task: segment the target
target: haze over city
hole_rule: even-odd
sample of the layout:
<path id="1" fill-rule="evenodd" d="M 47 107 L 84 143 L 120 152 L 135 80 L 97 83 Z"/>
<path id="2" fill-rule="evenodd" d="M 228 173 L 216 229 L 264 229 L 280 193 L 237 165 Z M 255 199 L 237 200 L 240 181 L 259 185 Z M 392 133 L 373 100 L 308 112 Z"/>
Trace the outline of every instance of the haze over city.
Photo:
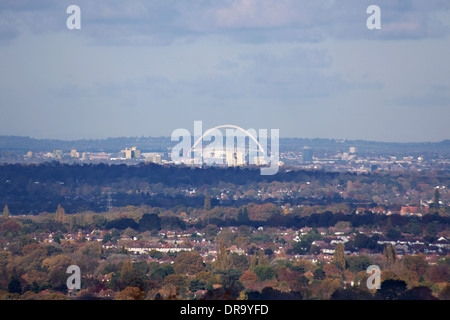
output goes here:
<path id="1" fill-rule="evenodd" d="M 231 123 L 246 128 L 279 128 L 281 137 L 356 139 L 400 142 L 441 141 L 449 138 L 450 96 L 449 26 L 450 6 L 449 1 L 376 1 L 382 11 L 381 30 L 366 29 L 367 8 L 373 1 L 223 1 L 219 2 L 127 1 L 75 1 L 81 10 L 81 30 L 66 29 L 67 8 L 74 1 L 1 1 L 0 6 L 0 135 L 30 136 L 35 138 L 82 139 L 128 136 L 169 136 L 177 127 L 192 130 L 193 120 L 202 120 L 206 129 L 220 124 Z"/>

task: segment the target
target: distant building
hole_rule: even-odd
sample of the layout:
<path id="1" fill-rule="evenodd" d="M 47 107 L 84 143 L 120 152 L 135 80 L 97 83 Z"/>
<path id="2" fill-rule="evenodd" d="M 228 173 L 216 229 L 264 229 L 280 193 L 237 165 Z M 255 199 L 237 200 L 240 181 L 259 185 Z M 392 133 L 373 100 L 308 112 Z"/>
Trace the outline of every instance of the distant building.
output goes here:
<path id="1" fill-rule="evenodd" d="M 405 216 L 403 215 L 415 216 L 419 216 L 419 217 L 428 212 L 428 207 L 422 207 L 408 206 L 404 206 L 401 208 L 400 215 Z"/>
<path id="2" fill-rule="evenodd" d="M 265 157 L 261 156 L 257 156 L 259 157 L 254 157 L 254 164 L 259 165 L 257 166 L 266 165 L 268 164 L 268 162 Z"/>
<path id="3" fill-rule="evenodd" d="M 140 150 L 135 147 L 132 147 L 132 158 L 139 158 L 141 157 L 141 153 Z"/>
<path id="4" fill-rule="evenodd" d="M 132 150 L 130 148 L 127 148 L 121 152 L 124 152 L 125 154 L 125 159 L 132 159 Z"/>
<path id="5" fill-rule="evenodd" d="M 228 166 L 238 166 L 245 165 L 245 156 L 242 152 L 238 151 L 239 152 L 226 152 L 225 154 L 226 158 L 226 162 Z"/>
<path id="6" fill-rule="evenodd" d="M 78 150 L 72 149 L 70 154 L 71 158 L 79 158 L 80 156 L 79 152 L 76 151 Z"/>
<path id="7" fill-rule="evenodd" d="M 303 151 L 302 154 L 303 158 L 303 162 L 312 162 L 313 160 L 313 156 L 311 147 L 305 146 Z"/>
<path id="8" fill-rule="evenodd" d="M 62 150 L 55 150 L 51 153 L 53 154 L 53 158 L 60 159 L 62 158 L 62 154 L 63 154 Z"/>
<path id="9" fill-rule="evenodd" d="M 349 150 L 350 155 L 351 154 L 355 154 L 357 151 L 356 147 L 350 147 Z"/>
<path id="10" fill-rule="evenodd" d="M 104 160 L 109 160 L 111 155 L 104 152 L 100 152 L 98 153 L 90 153 L 89 155 L 89 159 L 91 160 L 95 160 L 99 161 Z"/>
<path id="11" fill-rule="evenodd" d="M 127 159 L 137 159 L 141 157 L 141 155 L 140 150 L 135 147 L 131 147 L 133 148 L 126 148 L 126 149 L 121 151 L 121 153 L 124 153 L 124 158 Z"/>
<path id="12" fill-rule="evenodd" d="M 161 164 L 162 162 L 162 155 L 159 153 L 142 153 L 142 155 L 145 159 L 146 162 L 155 163 L 157 164 Z"/>

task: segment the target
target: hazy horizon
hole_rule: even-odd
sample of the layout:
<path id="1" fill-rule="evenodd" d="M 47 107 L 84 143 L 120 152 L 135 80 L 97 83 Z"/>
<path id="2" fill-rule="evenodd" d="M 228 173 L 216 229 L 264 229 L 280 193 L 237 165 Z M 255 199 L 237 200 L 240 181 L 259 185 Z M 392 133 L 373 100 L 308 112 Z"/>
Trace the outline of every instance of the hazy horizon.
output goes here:
<path id="1" fill-rule="evenodd" d="M 376 1 L 381 10 L 381 30 L 369 30 L 366 25 L 368 7 L 373 1 L 347 0 L 343 1 L 243 0 L 177 2 L 157 0 L 103 1 L 76 0 L 81 10 L 81 30 L 69 30 L 65 24 L 69 16 L 65 9 L 74 2 L 50 0 L 39 1 L 26 0 L 22 1 L 1 1 L 0 9 L 0 134 L 62 140 L 105 139 L 109 137 L 170 136 L 175 129 L 184 128 L 192 132 L 194 120 L 202 120 L 204 129 L 227 123 L 254 129 L 279 129 L 281 137 L 359 140 L 382 142 L 439 142 L 450 138 L 450 58 L 450 2 L 442 0 Z"/>
<path id="2" fill-rule="evenodd" d="M 67 139 L 50 138 L 42 137 L 23 136 L 13 135 L 5 135 L 1 134 L 0 138 L 5 137 L 11 137 L 26 138 L 40 140 L 53 140 L 67 142 L 84 141 L 82 140 L 89 141 L 103 140 L 114 139 L 136 139 L 157 138 L 161 138 L 170 139 L 170 136 L 113 136 L 102 138 L 95 138 Z M 356 141 L 380 143 L 407 144 L 433 143 L 441 143 L 445 142 L 450 141 L 450 139 L 446 139 L 434 141 L 406 141 L 402 142 L 398 141 L 380 141 L 374 140 L 356 139 L 334 138 L 329 138 L 325 137 L 321 138 L 317 137 L 286 137 L 280 136 L 280 139 L 289 139 L 312 140 L 318 139 L 325 140 L 351 142 L 356 142 Z"/>

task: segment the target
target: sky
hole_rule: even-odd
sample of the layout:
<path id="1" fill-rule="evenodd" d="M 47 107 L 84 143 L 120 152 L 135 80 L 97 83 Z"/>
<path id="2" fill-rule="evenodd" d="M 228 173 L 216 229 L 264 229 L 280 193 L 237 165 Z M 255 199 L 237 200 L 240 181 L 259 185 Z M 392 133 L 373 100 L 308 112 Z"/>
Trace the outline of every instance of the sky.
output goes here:
<path id="1" fill-rule="evenodd" d="M 323 138 L 396 142 L 420 142 L 450 139 L 450 2 L 446 0 L 326 0 L 322 1 L 286 0 L 95 0 L 1 0 L 0 5 L 0 135 L 12 135 L 69 140 L 76 139 L 101 139 L 111 137 L 170 136 L 175 129 L 184 128 L 193 133 L 194 121 L 202 120 L 204 130 L 221 124 L 232 124 L 247 129 L 280 129 L 280 137 Z M 366 23 L 368 17 L 367 8 L 374 4 L 381 8 L 381 30 L 368 30 Z M 65 10 L 72 4 L 78 5 L 81 12 L 81 29 L 68 30 L 66 22 L 70 15 Z"/>

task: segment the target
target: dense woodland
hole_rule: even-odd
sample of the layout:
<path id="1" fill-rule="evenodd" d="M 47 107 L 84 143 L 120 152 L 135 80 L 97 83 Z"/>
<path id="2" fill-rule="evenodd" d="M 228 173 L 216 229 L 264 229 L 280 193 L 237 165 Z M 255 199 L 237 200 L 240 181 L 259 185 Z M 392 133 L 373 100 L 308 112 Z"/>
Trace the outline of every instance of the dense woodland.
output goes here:
<path id="1" fill-rule="evenodd" d="M 299 170 L 282 170 L 274 176 L 261 176 L 257 168 L 198 168 L 144 164 L 132 166 L 122 165 L 70 165 L 53 162 L 40 165 L 0 164 L 0 206 L 8 205 L 11 214 L 35 214 L 55 211 L 58 204 L 62 205 L 69 214 L 88 210 L 98 212 L 106 211 L 108 194 L 114 199 L 112 205 L 119 207 L 130 205 L 146 205 L 169 208 L 179 205 L 199 208 L 203 206 L 205 192 L 211 193 L 213 205 L 238 206 L 252 202 L 257 203 L 285 203 L 293 206 L 304 205 L 324 205 L 338 203 L 346 203 L 353 211 L 359 206 L 381 206 L 398 210 L 401 205 L 419 205 L 421 200 L 433 201 L 435 186 L 449 186 L 450 176 L 449 172 L 416 172 L 360 174 Z M 440 200 L 447 204 L 450 200 L 448 188 L 440 191 Z"/>

